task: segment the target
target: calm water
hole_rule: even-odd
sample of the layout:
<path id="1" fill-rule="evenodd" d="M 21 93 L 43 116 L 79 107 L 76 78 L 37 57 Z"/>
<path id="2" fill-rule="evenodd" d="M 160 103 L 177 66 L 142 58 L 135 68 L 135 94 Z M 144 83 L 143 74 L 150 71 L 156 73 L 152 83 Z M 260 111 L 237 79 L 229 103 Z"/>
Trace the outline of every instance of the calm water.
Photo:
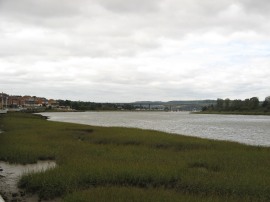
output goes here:
<path id="1" fill-rule="evenodd" d="M 253 116 L 231 115 L 210 115 L 190 114 L 187 112 L 63 112 L 65 113 L 58 112 L 56 113 L 42 113 L 42 115 L 48 116 L 50 120 L 57 121 L 77 123 L 100 126 L 115 126 L 132 127 L 146 129 L 150 129 L 185 135 L 214 139 L 234 141 L 252 145 L 270 146 L 270 116 Z"/>

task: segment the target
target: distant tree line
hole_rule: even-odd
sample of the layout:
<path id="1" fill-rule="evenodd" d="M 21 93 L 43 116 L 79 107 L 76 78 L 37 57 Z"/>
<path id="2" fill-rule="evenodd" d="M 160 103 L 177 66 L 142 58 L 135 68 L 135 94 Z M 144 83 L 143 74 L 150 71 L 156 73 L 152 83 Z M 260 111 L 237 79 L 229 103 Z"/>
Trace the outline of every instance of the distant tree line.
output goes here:
<path id="1" fill-rule="evenodd" d="M 86 102 L 80 101 L 62 100 L 58 100 L 59 105 L 62 106 L 68 106 L 72 108 L 72 109 L 85 111 L 87 110 L 91 111 L 114 110 L 132 110 L 136 108 L 132 105 L 128 104 L 123 104 L 105 103 Z"/>
<path id="2" fill-rule="evenodd" d="M 224 99 L 217 98 L 216 105 L 204 106 L 202 109 L 202 111 L 247 111 L 257 111 L 270 112 L 270 96 L 269 96 L 265 98 L 265 99 L 261 104 L 259 100 L 257 97 L 254 97 L 243 100 L 238 99 L 232 100 L 231 100 L 228 98 L 224 100 Z"/>

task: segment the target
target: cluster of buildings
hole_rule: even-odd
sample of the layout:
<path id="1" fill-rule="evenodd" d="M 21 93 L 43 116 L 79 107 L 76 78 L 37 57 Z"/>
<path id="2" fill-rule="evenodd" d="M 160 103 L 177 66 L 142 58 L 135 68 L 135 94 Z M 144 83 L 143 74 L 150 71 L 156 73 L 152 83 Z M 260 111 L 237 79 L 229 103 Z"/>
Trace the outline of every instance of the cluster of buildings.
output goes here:
<path id="1" fill-rule="evenodd" d="M 6 108 L 15 109 L 22 108 L 26 109 L 33 108 L 38 108 L 43 107 L 50 108 L 48 107 L 54 108 L 58 108 L 59 106 L 59 102 L 53 99 L 49 99 L 42 97 L 30 96 L 26 95 L 26 96 L 13 95 L 9 95 L 4 93 L 0 93 L 0 105 L 2 108 Z"/>

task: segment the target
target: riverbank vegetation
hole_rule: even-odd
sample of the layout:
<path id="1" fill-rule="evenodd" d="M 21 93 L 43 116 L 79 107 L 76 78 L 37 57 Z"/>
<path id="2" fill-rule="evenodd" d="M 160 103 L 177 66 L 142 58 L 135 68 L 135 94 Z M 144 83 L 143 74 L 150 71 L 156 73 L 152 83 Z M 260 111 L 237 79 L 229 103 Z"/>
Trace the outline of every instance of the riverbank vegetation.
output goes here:
<path id="1" fill-rule="evenodd" d="M 37 193 L 41 199 L 51 199 L 60 197 L 64 201 L 68 202 L 75 201 L 83 202 L 92 201 L 270 201 L 270 148 L 249 146 L 236 143 L 203 139 L 169 134 L 155 131 L 113 127 L 96 127 L 84 125 L 47 121 L 43 116 L 23 113 L 9 113 L 0 117 L 0 127 L 5 132 L 0 134 L 0 160 L 15 163 L 32 163 L 38 160 L 51 159 L 56 161 L 58 167 L 43 172 L 24 175 L 18 185 L 28 192 Z"/>
<path id="2" fill-rule="evenodd" d="M 259 99 L 257 97 L 253 97 L 249 99 L 248 98 L 244 100 L 237 99 L 233 100 L 228 99 L 228 98 L 224 100 L 222 99 L 217 99 L 216 105 L 211 105 L 203 107 L 201 112 L 199 113 L 210 113 L 217 114 L 215 113 L 226 114 L 233 114 L 254 115 L 270 115 L 270 96 L 267 96 L 264 101 L 260 103 Z"/>
<path id="3" fill-rule="evenodd" d="M 122 109 L 125 110 L 134 110 L 135 108 L 133 105 L 129 104 L 124 104 L 108 103 L 104 103 L 86 102 L 80 101 L 62 100 L 58 100 L 60 106 L 68 106 L 75 110 L 80 111 L 113 111 Z"/>

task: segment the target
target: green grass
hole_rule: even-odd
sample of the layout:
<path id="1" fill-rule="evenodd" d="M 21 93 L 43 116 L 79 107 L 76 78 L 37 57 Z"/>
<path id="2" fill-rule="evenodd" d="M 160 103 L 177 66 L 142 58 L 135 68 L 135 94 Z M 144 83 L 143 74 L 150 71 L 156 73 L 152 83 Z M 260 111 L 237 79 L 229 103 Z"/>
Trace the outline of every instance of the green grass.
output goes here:
<path id="1" fill-rule="evenodd" d="M 107 128 L 47 121 L 40 116 L 21 113 L 10 113 L 0 117 L 0 126 L 4 131 L 0 136 L 0 160 L 8 161 L 14 163 L 31 163 L 44 159 L 55 159 L 58 166 L 54 169 L 43 172 L 24 175 L 20 181 L 19 186 L 29 192 L 38 193 L 41 199 L 49 199 L 60 197 L 65 201 L 181 201 L 270 201 L 270 148 L 248 146 L 230 142 L 218 141 L 169 134 L 155 131 L 112 127 Z"/>

